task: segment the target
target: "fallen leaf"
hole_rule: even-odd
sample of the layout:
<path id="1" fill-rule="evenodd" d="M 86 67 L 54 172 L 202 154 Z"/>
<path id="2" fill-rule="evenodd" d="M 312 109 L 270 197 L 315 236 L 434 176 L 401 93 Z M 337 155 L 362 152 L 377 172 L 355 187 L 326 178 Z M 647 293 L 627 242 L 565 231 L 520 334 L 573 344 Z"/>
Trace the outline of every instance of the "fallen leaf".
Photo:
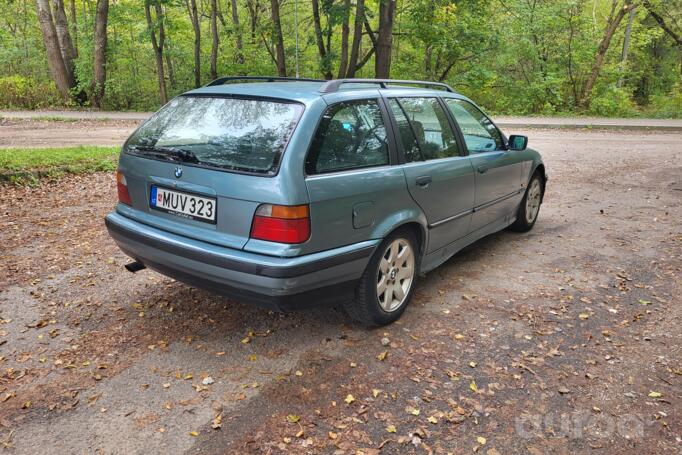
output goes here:
<path id="1" fill-rule="evenodd" d="M 386 431 L 389 433 L 396 433 L 396 427 L 393 425 L 389 425 L 386 427 Z"/>
<path id="2" fill-rule="evenodd" d="M 196 431 L 192 431 L 188 434 L 193 437 L 196 437 L 200 434 Z"/>
<path id="3" fill-rule="evenodd" d="M 218 414 L 212 421 L 212 425 L 211 425 L 213 429 L 220 429 L 222 426 L 222 414 Z"/>
<path id="4" fill-rule="evenodd" d="M 485 437 L 479 436 L 477 438 L 477 442 L 481 445 L 485 445 L 487 441 Z"/>
<path id="5" fill-rule="evenodd" d="M 354 396 L 352 394 L 348 394 L 344 400 L 347 404 L 350 404 L 354 402 L 355 400 Z"/>
<path id="6" fill-rule="evenodd" d="M 372 394 L 375 399 L 381 392 L 381 390 L 379 389 L 372 389 Z"/>
<path id="7" fill-rule="evenodd" d="M 432 416 L 431 416 L 427 419 L 430 423 L 435 424 L 439 423 L 438 422 L 438 419 L 436 417 Z"/>
<path id="8" fill-rule="evenodd" d="M 476 393 L 478 392 L 478 388 L 475 382 L 475 381 L 472 380 L 470 383 L 469 387 L 472 391 Z"/>
<path id="9" fill-rule="evenodd" d="M 376 358 L 380 361 L 381 361 L 385 360 L 388 354 L 388 351 L 382 351 Z"/>
<path id="10" fill-rule="evenodd" d="M 296 423 L 300 421 L 300 416 L 291 414 L 288 414 L 286 418 L 289 423 Z"/>
<path id="11" fill-rule="evenodd" d="M 649 397 L 654 398 L 659 398 L 663 396 L 663 394 L 659 392 L 654 391 L 650 391 L 648 395 Z"/>

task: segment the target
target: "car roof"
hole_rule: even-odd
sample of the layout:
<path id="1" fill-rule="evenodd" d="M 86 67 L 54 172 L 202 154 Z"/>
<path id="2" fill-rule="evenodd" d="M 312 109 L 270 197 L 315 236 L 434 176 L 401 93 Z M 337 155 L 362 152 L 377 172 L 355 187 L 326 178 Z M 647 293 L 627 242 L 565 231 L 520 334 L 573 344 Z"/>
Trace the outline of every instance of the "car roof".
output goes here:
<path id="1" fill-rule="evenodd" d="M 281 81 L 279 82 L 252 82 L 205 86 L 185 93 L 185 95 L 234 95 L 275 98 L 308 103 L 330 94 L 321 93 L 320 89 L 326 81 Z M 406 96 L 440 96 L 462 98 L 467 99 L 458 93 L 443 90 L 406 86 L 392 85 L 386 89 L 379 88 L 376 84 L 366 83 L 347 83 L 337 91 L 333 93 L 336 100 L 344 94 L 352 94 L 356 95 L 360 92 L 375 93 L 379 90 L 389 96 L 401 95 Z"/>

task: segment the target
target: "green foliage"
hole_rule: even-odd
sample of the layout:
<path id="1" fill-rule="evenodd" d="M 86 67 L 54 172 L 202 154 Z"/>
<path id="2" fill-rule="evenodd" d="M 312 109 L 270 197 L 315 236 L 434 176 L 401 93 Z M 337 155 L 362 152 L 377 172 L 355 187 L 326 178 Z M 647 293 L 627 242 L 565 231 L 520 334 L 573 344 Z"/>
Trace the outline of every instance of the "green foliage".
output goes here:
<path id="1" fill-rule="evenodd" d="M 593 97 L 590 106 L 589 113 L 596 116 L 613 117 L 632 117 L 638 114 L 637 109 L 631 98 L 631 94 L 623 89 L 619 89 L 615 86 L 611 86 L 597 95 Z"/>
<path id="2" fill-rule="evenodd" d="M 65 174 L 75 174 L 115 170 L 119 151 L 119 147 L 106 147 L 81 146 L 77 147 L 55 148 L 16 148 L 0 149 L 0 184 L 7 183 L 22 185 L 35 183 L 44 178 L 53 179 Z"/>
<path id="3" fill-rule="evenodd" d="M 412 0 L 399 2 L 394 27 L 391 76 L 395 78 L 444 80 L 494 113 L 553 115 L 572 112 L 599 115 L 644 115 L 680 117 L 678 100 L 681 81 L 680 49 L 640 3 L 636 10 L 628 60 L 620 62 L 627 16 L 615 33 L 592 94 L 590 107 L 584 110 L 578 105 L 614 0 Z M 104 110 L 156 110 L 159 106 L 159 93 L 154 54 L 144 12 L 143 0 L 115 0 L 110 4 Z M 48 70 L 42 37 L 33 1 L 0 0 L 0 107 L 29 109 L 62 104 Z M 219 75 L 272 75 L 277 72 L 267 47 L 273 44 L 269 0 L 238 0 L 239 29 L 232 25 L 231 1 L 219 1 L 219 49 L 217 65 Z M 321 60 L 315 40 L 311 1 L 298 0 L 300 74 L 304 77 L 322 77 L 326 70 L 338 75 L 341 50 L 341 24 L 348 13 L 352 39 L 356 1 L 351 1 L 351 11 L 346 11 L 343 0 L 319 0 L 324 44 L 329 33 L 330 52 Z M 166 87 L 170 98 L 194 87 L 194 34 L 184 0 L 160 0 L 164 10 Z M 93 79 L 93 24 L 96 0 L 75 1 L 78 57 L 75 70 L 79 88 L 91 95 Z M 197 0 L 201 22 L 202 83 L 208 82 L 211 50 L 210 1 Z M 295 48 L 294 1 L 280 1 L 288 73 L 293 76 Z M 682 0 L 649 0 L 679 34 L 682 21 Z M 366 13 L 371 29 L 377 32 L 379 0 L 366 0 Z M 356 77 L 374 77 L 374 57 L 356 73 Z M 237 61 L 236 34 L 242 33 L 244 64 Z M 361 57 L 372 48 L 368 33 L 364 30 Z M 257 11 L 256 19 L 252 21 L 252 11 Z"/>
<path id="4" fill-rule="evenodd" d="M 652 100 L 651 104 L 651 108 L 644 113 L 649 116 L 661 118 L 682 118 L 682 83 L 674 88 L 670 95 L 655 95 Z"/>
<path id="5" fill-rule="evenodd" d="M 46 81 L 38 82 L 32 79 L 17 75 L 0 77 L 0 105 L 7 108 L 34 109 L 49 106 L 57 102 L 59 96 L 54 87 L 50 82 Z"/>

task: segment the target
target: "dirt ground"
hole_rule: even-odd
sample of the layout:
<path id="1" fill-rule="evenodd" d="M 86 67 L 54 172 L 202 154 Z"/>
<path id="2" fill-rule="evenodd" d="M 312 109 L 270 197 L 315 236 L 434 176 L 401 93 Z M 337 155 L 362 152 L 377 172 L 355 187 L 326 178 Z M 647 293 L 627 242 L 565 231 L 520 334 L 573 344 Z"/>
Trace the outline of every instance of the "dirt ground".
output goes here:
<path id="1" fill-rule="evenodd" d="M 63 121 L 32 119 L 0 118 L 0 148 L 17 147 L 27 148 L 36 147 L 62 147 L 82 145 L 93 145 L 112 146 L 121 145 L 132 131 L 140 124 L 142 120 L 126 120 L 70 119 Z"/>
<path id="2" fill-rule="evenodd" d="M 682 133 L 654 133 L 528 130 L 531 145 L 543 152 L 551 179 L 537 225 L 526 235 L 504 231 L 481 240 L 420 280 L 414 300 L 398 324 L 370 331 L 354 325 L 340 310 L 325 308 L 294 314 L 276 314 L 192 288 L 147 270 L 133 275 L 122 269 L 127 260 L 106 234 L 102 219 L 115 203 L 114 179 L 110 173 L 68 178 L 32 188 L 2 187 L 0 196 L 0 445 L 13 454 L 56 453 L 281 453 L 385 454 L 404 453 L 656 454 L 682 453 Z"/>

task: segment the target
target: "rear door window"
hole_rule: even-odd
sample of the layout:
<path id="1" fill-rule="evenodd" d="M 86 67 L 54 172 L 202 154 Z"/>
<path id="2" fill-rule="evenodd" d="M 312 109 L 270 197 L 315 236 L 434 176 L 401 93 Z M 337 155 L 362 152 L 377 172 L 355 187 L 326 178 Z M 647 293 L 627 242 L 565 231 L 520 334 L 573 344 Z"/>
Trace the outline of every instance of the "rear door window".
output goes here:
<path id="1" fill-rule="evenodd" d="M 274 173 L 290 137 L 303 110 L 303 105 L 296 103 L 265 100 L 200 96 L 180 96 L 171 101 L 133 134 L 124 147 L 128 152 L 158 158 L 184 156 L 191 156 L 194 165 L 257 173 Z"/>
<path id="2" fill-rule="evenodd" d="M 399 102 L 395 99 L 389 99 L 388 104 L 397 124 L 399 134 L 402 144 L 406 162 L 411 162 L 423 160 L 420 148 L 417 142 L 414 130 Z"/>
<path id="3" fill-rule="evenodd" d="M 437 98 L 430 97 L 397 98 L 404 114 L 408 119 L 411 126 L 411 130 L 416 137 L 423 159 L 428 160 L 459 156 L 459 149 L 452 129 L 446 113 L 443 109 Z M 401 127 L 400 117 L 398 117 L 398 126 Z M 401 138 L 405 136 L 401 130 Z"/>
<path id="4" fill-rule="evenodd" d="M 338 103 L 329 107 L 324 114 L 312 143 L 311 148 L 306 159 L 306 173 L 311 174 L 317 174 L 385 165 L 389 164 L 389 149 L 387 139 L 387 134 L 380 107 L 376 99 L 366 99 Z"/>
<path id="5" fill-rule="evenodd" d="M 446 98 L 445 102 L 452 113 L 463 134 L 468 149 L 470 153 L 480 153 L 484 152 L 504 149 L 504 145 L 501 134 L 492 122 L 477 108 L 472 104 L 464 100 L 450 98 Z"/>

